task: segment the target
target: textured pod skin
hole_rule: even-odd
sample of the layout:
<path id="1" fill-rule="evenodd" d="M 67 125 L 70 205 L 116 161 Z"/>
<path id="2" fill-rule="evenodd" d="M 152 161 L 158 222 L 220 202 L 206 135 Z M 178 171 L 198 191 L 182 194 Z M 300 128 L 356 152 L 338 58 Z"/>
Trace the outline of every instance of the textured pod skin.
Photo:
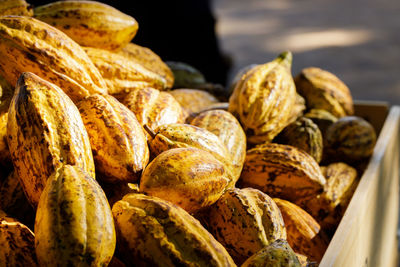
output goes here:
<path id="1" fill-rule="evenodd" d="M 33 11 L 31 6 L 24 0 L 0 0 L 0 16 L 10 15 L 27 16 L 31 16 L 33 15 Z"/>
<path id="2" fill-rule="evenodd" d="M 301 206 L 316 219 L 324 230 L 331 234 L 333 234 L 341 219 L 358 184 L 358 178 L 356 169 L 342 162 L 337 162 L 321 168 L 327 181 L 324 187 L 324 192 L 318 196 L 304 201 Z"/>
<path id="3" fill-rule="evenodd" d="M 196 89 L 177 89 L 169 92 L 179 103 L 187 112 L 189 114 L 197 113 L 205 109 L 213 104 L 220 102 L 216 97 L 209 93 L 205 91 Z"/>
<path id="4" fill-rule="evenodd" d="M 307 107 L 310 109 L 324 109 L 328 111 L 336 117 L 342 117 L 347 115 L 351 115 L 354 113 L 352 96 L 349 89 L 340 79 L 330 72 L 314 67 L 310 67 L 302 70 L 300 74 L 294 78 L 297 91 L 306 99 Z"/>
<path id="5" fill-rule="evenodd" d="M 226 191 L 217 202 L 205 210 L 205 216 L 201 216 L 209 230 L 215 237 L 227 250 L 237 264 L 240 265 L 249 257 L 277 239 L 286 239 L 286 232 L 283 220 L 279 210 L 277 206 L 269 196 L 256 189 L 250 188 L 241 189 L 235 188 Z"/>
<path id="6" fill-rule="evenodd" d="M 279 143 L 290 145 L 298 148 L 306 152 L 315 159 L 318 164 L 321 161 L 323 152 L 323 141 L 321 132 L 316 124 L 314 124 L 312 120 L 304 117 L 301 117 L 295 121 L 284 128 L 281 133 L 277 136 L 276 141 Z"/>
<path id="7" fill-rule="evenodd" d="M 329 127 L 331 125 L 336 122 L 338 118 L 334 116 L 329 112 L 325 110 L 321 109 L 311 109 L 303 116 L 310 119 L 317 125 L 321 132 L 324 139 L 326 135 L 326 131 Z"/>
<path id="8" fill-rule="evenodd" d="M 31 73 L 23 73 L 17 83 L 16 90 L 9 109 L 7 129 L 7 139 L 14 167 L 21 184 L 30 203 L 36 208 L 41 193 L 49 176 L 58 168 L 65 164 L 71 164 L 81 167 L 93 177 L 95 177 L 94 168 L 94 163 L 88 136 L 78 110 L 73 103 L 61 89 Z"/>
<path id="9" fill-rule="evenodd" d="M 133 113 L 115 98 L 111 96 L 92 95 L 79 102 L 78 107 L 84 124 L 88 133 L 93 153 L 97 171 L 103 175 L 100 176 L 110 182 L 132 182 L 137 181 L 140 177 L 141 172 L 147 164 L 149 159 L 149 151 L 144 131 Z"/>
<path id="10" fill-rule="evenodd" d="M 108 199 L 110 206 L 113 206 L 116 202 L 120 200 L 126 195 L 130 193 L 139 193 L 139 185 L 134 183 L 116 183 L 112 184 L 106 183 L 102 183 L 100 184 L 106 195 Z"/>
<path id="11" fill-rule="evenodd" d="M 312 261 L 320 262 L 329 243 L 329 241 L 322 231 L 320 231 L 320 225 L 305 211 L 296 205 L 288 201 L 274 198 L 275 201 L 281 211 L 287 232 L 287 240 L 292 249 L 296 252 L 307 256 Z"/>
<path id="12" fill-rule="evenodd" d="M 149 195 L 159 197 L 180 206 L 188 212 L 193 213 L 214 203 L 222 195 L 230 180 L 224 165 L 211 154 L 209 152 L 195 148 L 174 148 L 166 151 L 157 156 L 146 168 L 142 175 L 140 183 L 140 192 Z"/>
<path id="13" fill-rule="evenodd" d="M 376 140 L 376 134 L 372 125 L 361 117 L 351 116 L 340 118 L 336 123 L 333 124 L 327 129 L 325 143 L 326 141 L 326 158 L 330 160 L 339 160 L 352 163 L 367 158 L 372 155 Z"/>
<path id="14" fill-rule="evenodd" d="M 7 216 L 4 212 L 0 210 L 0 260 L 1 266 L 10 266 L 21 267 L 30 266 L 34 267 L 39 266 L 37 260 L 35 252 L 35 235 L 28 227 L 23 224 L 12 218 Z"/>
<path id="15" fill-rule="evenodd" d="M 210 153 L 218 160 L 225 165 L 227 171 L 229 172 L 230 186 L 233 187 L 237 179 L 231 175 L 233 168 L 229 152 L 228 152 L 226 147 L 218 137 L 205 129 L 187 124 L 174 124 L 160 125 L 155 132 L 155 135 L 153 139 L 149 141 L 150 150 L 153 156 L 156 156 L 167 150 L 175 148 L 182 148 L 191 147 L 204 150 Z"/>
<path id="16" fill-rule="evenodd" d="M 267 266 L 276 267 L 300 267 L 302 266 L 299 261 L 295 253 L 290 246 L 286 240 L 282 239 L 278 239 L 256 253 L 244 262 L 240 267 L 269 267 Z"/>
<path id="17" fill-rule="evenodd" d="M 123 100 L 122 103 L 130 109 L 136 116 L 142 126 L 146 125 L 154 131 L 161 125 L 175 123 L 185 123 L 186 114 L 180 105 L 170 94 L 151 88 L 132 90 Z"/>
<path id="18" fill-rule="evenodd" d="M 2 181 L 0 181 L 0 209 L 4 211 L 11 216 L 17 219 L 21 222 L 29 226 L 33 226 L 35 216 L 35 212 L 29 203 L 25 195 L 19 180 L 14 171 L 13 171 Z"/>
<path id="19" fill-rule="evenodd" d="M 294 106 L 293 106 L 289 115 L 289 118 L 287 122 L 289 124 L 295 121 L 303 115 L 303 113 L 306 109 L 305 100 L 302 96 L 297 93 L 296 94 L 295 101 Z"/>
<path id="20" fill-rule="evenodd" d="M 132 58 L 133 59 L 149 70 L 162 76 L 166 80 L 166 84 L 167 88 L 172 88 L 174 81 L 174 76 L 171 70 L 166 63 L 164 63 L 160 57 L 151 50 L 149 48 L 143 47 L 133 43 L 129 43 L 117 52 L 124 57 Z"/>
<path id="21" fill-rule="evenodd" d="M 221 141 L 225 144 L 231 157 L 233 168 L 233 174 L 236 179 L 239 179 L 243 166 L 246 155 L 246 136 L 240 124 L 236 118 L 230 113 L 224 110 L 209 110 L 201 113 L 194 118 L 191 122 L 192 125 L 205 129 L 218 136 Z"/>
<path id="22" fill-rule="evenodd" d="M 79 44 L 83 46 L 96 47 L 111 50 L 117 49 L 129 43 L 136 34 L 138 27 L 138 23 L 133 17 L 129 16 L 110 6 L 96 1 L 58 1 L 34 8 L 34 16 L 38 19 L 47 23 L 62 31 Z"/>
<path id="23" fill-rule="evenodd" d="M 235 115 L 241 123 L 248 137 L 248 142 L 254 144 L 258 144 L 271 141 L 286 125 L 295 102 L 296 94 L 295 86 L 290 71 L 292 56 L 290 52 L 283 53 L 273 61 L 250 69 L 241 79 L 236 86 L 229 100 L 229 111 Z"/>
<path id="24" fill-rule="evenodd" d="M 116 241 L 113 219 L 110 207 L 103 191 L 96 181 L 92 177 L 76 166 L 65 165 L 50 176 L 42 195 L 37 211 L 35 223 L 35 244 L 36 252 L 40 265 L 45 266 L 107 266 L 113 256 L 115 247 Z"/>
<path id="25" fill-rule="evenodd" d="M 85 47 L 84 50 L 102 75 L 107 85 L 109 94 L 118 95 L 126 93 L 135 88 L 141 88 L 150 87 L 161 90 L 166 88 L 166 80 L 161 76 L 143 67 L 138 61 L 111 51 L 104 50 L 104 49 Z"/>
<path id="26" fill-rule="evenodd" d="M 211 234 L 206 231 L 198 221 L 181 208 L 165 200 L 140 194 L 128 194 L 114 205 L 112 210 L 116 226 L 118 240 L 124 259 L 127 264 L 140 266 L 230 266 L 236 266 L 231 258 L 222 245 L 217 242 Z"/>
<path id="27" fill-rule="evenodd" d="M 319 166 L 313 158 L 303 151 L 291 146 L 272 143 L 261 145 L 247 151 L 246 159 L 244 165 L 241 177 L 241 187 L 251 187 L 256 188 L 273 197 L 277 197 L 289 200 L 293 202 L 305 197 L 314 196 L 322 192 L 323 187 L 326 182 Z"/>
<path id="28" fill-rule="evenodd" d="M 107 92 L 105 83 L 99 72 L 80 46 L 62 32 L 45 23 L 29 17 L 9 16 L 0 17 L 0 74 L 10 83 L 14 85 L 17 81 L 22 72 L 31 72 L 52 83 L 58 86 L 72 99 L 76 101 L 94 93 L 106 94 Z"/>

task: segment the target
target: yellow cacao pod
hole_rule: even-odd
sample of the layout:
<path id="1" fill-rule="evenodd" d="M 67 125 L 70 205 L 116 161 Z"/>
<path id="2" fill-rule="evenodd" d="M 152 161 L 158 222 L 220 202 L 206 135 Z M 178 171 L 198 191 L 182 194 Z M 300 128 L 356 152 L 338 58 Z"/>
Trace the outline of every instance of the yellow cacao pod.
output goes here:
<path id="1" fill-rule="evenodd" d="M 314 67 L 310 67 L 302 70 L 295 78 L 296 89 L 306 100 L 307 107 L 310 109 L 324 109 L 328 111 L 336 117 L 342 117 L 348 115 L 352 115 L 354 112 L 352 96 L 349 89 L 340 79 L 330 72 Z"/>
<path id="2" fill-rule="evenodd" d="M 296 252 L 307 256 L 310 260 L 320 262 L 329 243 L 327 236 L 321 231 L 320 226 L 308 213 L 296 205 L 288 201 L 274 198 L 274 200 L 278 206 L 282 214 L 287 233 L 287 240 L 292 249 Z"/>
<path id="3" fill-rule="evenodd" d="M 72 100 L 76 101 L 94 93 L 107 94 L 106 85 L 97 69 L 80 46 L 62 32 L 45 23 L 30 17 L 12 16 L 4 16 L 0 18 L 0 73 L 10 84 L 15 85 L 22 72 L 31 72 L 48 81 L 60 87 Z"/>
<path id="4" fill-rule="evenodd" d="M 300 267 L 302 266 L 295 253 L 285 239 L 278 239 L 262 249 L 246 260 L 240 267 L 265 267 L 269 266 L 284 267 Z"/>
<path id="5" fill-rule="evenodd" d="M 123 100 L 122 103 L 130 109 L 136 116 L 142 126 L 147 125 L 151 130 L 155 131 L 157 127 L 165 124 L 178 123 L 185 123 L 186 114 L 180 105 L 170 94 L 151 88 L 132 90 Z"/>
<path id="6" fill-rule="evenodd" d="M 224 110 L 217 109 L 215 110 L 205 111 L 196 116 L 191 122 L 190 124 L 207 130 L 219 137 L 219 138 L 225 145 L 230 155 L 233 167 L 233 174 L 236 181 L 239 179 L 243 166 L 246 155 L 246 136 L 240 124 L 236 118 L 230 113 Z"/>
<path id="7" fill-rule="evenodd" d="M 38 263 L 35 252 L 35 235 L 28 227 L 23 224 L 12 218 L 7 216 L 4 212 L 0 210 L 0 266 L 30 266 L 34 267 L 39 266 Z"/>
<path id="8" fill-rule="evenodd" d="M 103 191 L 96 181 L 92 177 L 76 166 L 64 165 L 53 173 L 49 178 L 40 200 L 37 211 L 35 223 L 35 247 L 38 260 L 41 266 L 106 266 L 110 262 L 114 252 L 116 241 L 113 219 L 110 207 Z"/>
<path id="9" fill-rule="evenodd" d="M 229 189 L 219 198 L 217 202 L 204 211 L 204 216 L 200 215 L 202 221 L 204 221 L 208 229 L 215 237 L 227 250 L 234 260 L 238 265 L 242 264 L 245 260 L 269 244 L 278 239 L 286 239 L 286 232 L 283 220 L 280 212 L 274 201 L 267 195 L 256 189 L 250 188 L 241 189 L 236 188 Z"/>
<path id="10" fill-rule="evenodd" d="M 310 199 L 306 199 L 300 203 L 300 206 L 316 219 L 324 230 L 332 235 L 337 227 L 358 184 L 358 178 L 356 169 L 342 162 L 337 162 L 321 168 L 322 171 L 327 181 L 324 187 L 324 191 L 319 195 Z"/>
<path id="11" fill-rule="evenodd" d="M 115 52 L 109 51 L 103 49 L 86 47 L 85 46 L 84 50 L 102 75 L 107 85 L 109 94 L 118 95 L 125 95 L 133 89 L 149 87 L 162 90 L 166 88 L 166 82 L 163 77 L 147 69 L 141 65 L 136 60 L 126 57 Z"/>
<path id="12" fill-rule="evenodd" d="M 49 176 L 58 168 L 65 164 L 71 164 L 81 167 L 93 177 L 95 177 L 93 157 L 90 146 L 89 138 L 77 108 L 64 92 L 58 87 L 31 73 L 23 73 L 17 83 L 16 90 L 9 109 L 7 128 L 7 139 L 14 167 L 18 177 L 30 203 L 36 208 L 41 193 Z"/>
<path id="13" fill-rule="evenodd" d="M 229 111 L 233 113 L 239 120 L 244 128 L 248 137 L 248 142 L 255 144 L 259 144 L 265 142 L 270 142 L 286 125 L 295 102 L 296 94 L 295 86 L 290 71 L 292 56 L 291 52 L 284 52 L 273 61 L 254 67 L 244 74 L 236 86 L 229 100 Z"/>
<path id="14" fill-rule="evenodd" d="M 33 15 L 33 11 L 31 5 L 30 5 L 24 0 L 0 0 L 0 16 L 10 15 L 25 16 L 31 16 Z"/>
<path id="15" fill-rule="evenodd" d="M 174 148 L 180 148 L 191 147 L 204 150 L 210 153 L 218 160 L 225 165 L 230 181 L 230 187 L 234 187 L 235 182 L 240 177 L 233 177 L 231 173 L 233 170 L 232 161 L 226 147 L 216 135 L 202 128 L 187 124 L 179 124 L 175 123 L 173 124 L 161 125 L 156 129 L 154 137 L 149 142 L 150 149 L 153 156 L 156 156 L 167 150 Z"/>
<path id="16" fill-rule="evenodd" d="M 261 145 L 247 151 L 246 158 L 240 180 L 242 187 L 252 187 L 260 190 L 273 197 L 277 197 L 289 200 L 295 202 L 302 198 L 317 195 L 322 192 L 326 181 L 317 162 L 307 153 L 292 146 L 271 143 Z"/>
<path id="17" fill-rule="evenodd" d="M 83 46 L 96 47 L 111 50 L 117 49 L 129 43 L 136 34 L 138 27 L 138 23 L 133 17 L 129 16 L 110 6 L 96 1 L 68 1 L 58 1 L 34 8 L 34 17 L 51 25 L 62 31 L 79 44 Z"/>
<path id="18" fill-rule="evenodd" d="M 133 43 L 129 43 L 117 52 L 121 55 L 127 58 L 131 58 L 133 59 L 149 70 L 162 76 L 166 80 L 166 84 L 167 88 L 172 88 L 174 81 L 174 76 L 171 70 L 166 63 L 163 62 L 161 58 L 150 49 Z"/>
<path id="19" fill-rule="evenodd" d="M 195 148 L 175 148 L 166 151 L 157 156 L 145 169 L 140 180 L 140 192 L 149 195 L 159 197 L 178 205 L 191 214 L 214 203 L 222 195 L 230 180 L 226 170 L 224 164 L 219 161 L 209 152 Z"/>
<path id="20" fill-rule="evenodd" d="M 181 208 L 167 201 L 155 197 L 147 196 L 140 194 L 128 194 L 122 200 L 115 203 L 112 210 L 116 226 L 118 240 L 125 262 L 132 265 L 149 266 L 236 266 L 231 258 L 222 245 L 216 241 L 212 235 L 204 229 L 198 221 Z"/>
<path id="21" fill-rule="evenodd" d="M 144 131 L 133 113 L 115 98 L 111 96 L 92 95 L 79 102 L 78 107 L 84 124 L 88 133 L 93 153 L 97 171 L 102 174 L 100 177 L 110 182 L 133 182 L 138 180 L 142 171 L 147 164 L 149 159 L 149 151 Z"/>
<path id="22" fill-rule="evenodd" d="M 187 112 L 188 114 L 192 114 L 197 113 L 205 109 L 211 105 L 220 102 L 217 98 L 211 94 L 205 91 L 196 89 L 177 89 L 169 92 L 180 104 Z"/>

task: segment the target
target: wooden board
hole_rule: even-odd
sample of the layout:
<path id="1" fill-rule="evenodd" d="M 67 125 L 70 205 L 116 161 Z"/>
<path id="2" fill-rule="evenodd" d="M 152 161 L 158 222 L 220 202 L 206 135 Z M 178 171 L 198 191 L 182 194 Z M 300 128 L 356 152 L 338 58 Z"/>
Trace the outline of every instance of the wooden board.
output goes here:
<path id="1" fill-rule="evenodd" d="M 397 266 L 397 234 L 399 203 L 399 140 L 400 106 L 395 106 L 390 109 L 387 117 L 387 106 L 381 103 L 357 103 L 356 108 L 356 115 L 364 117 L 372 123 L 378 132 L 380 132 L 374 152 L 369 164 L 361 179 L 359 184 L 335 234 L 332 239 L 320 265 L 324 267 L 330 266 L 345 267 L 362 267 L 366 266 L 379 267 Z"/>

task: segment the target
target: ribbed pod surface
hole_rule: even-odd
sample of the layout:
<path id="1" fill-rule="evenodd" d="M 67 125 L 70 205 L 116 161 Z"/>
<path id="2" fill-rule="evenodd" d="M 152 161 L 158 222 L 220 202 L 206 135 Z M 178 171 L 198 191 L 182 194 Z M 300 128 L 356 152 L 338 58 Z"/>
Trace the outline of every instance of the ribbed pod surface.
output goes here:
<path id="1" fill-rule="evenodd" d="M 7 131 L 8 143 L 13 164 L 28 199 L 33 206 L 37 205 L 41 193 L 49 176 L 58 168 L 65 164 L 72 164 L 81 167 L 93 177 L 95 178 L 93 157 L 88 136 L 78 110 L 74 104 L 61 89 L 31 73 L 23 73 L 18 81 L 15 93 L 9 109 Z"/>
<path id="2" fill-rule="evenodd" d="M 44 266 L 107 266 L 113 256 L 115 247 L 116 241 L 113 219 L 110 207 L 103 191 L 96 181 L 81 169 L 77 167 L 69 165 L 65 165 L 50 176 L 39 203 L 35 223 L 35 233 L 36 237 L 35 241 L 36 253 L 40 264 Z"/>
<path id="3" fill-rule="evenodd" d="M 65 33 L 75 41 L 83 46 L 97 47 L 110 50 L 117 49 L 129 43 L 136 34 L 138 27 L 138 23 L 133 17 L 129 16 L 110 6 L 96 1 L 59 1 L 40 6 L 34 9 L 34 16 L 38 19 L 47 23 L 57 28 Z"/>
<path id="4" fill-rule="evenodd" d="M 143 129 L 132 112 L 112 96 L 92 95 L 79 102 L 78 107 L 83 121 L 88 132 L 96 166 L 96 170 L 100 172 L 102 176 L 111 182 L 132 182 L 138 180 L 142 171 L 147 164 L 149 159 L 149 152 L 145 135 Z"/>
<path id="5" fill-rule="evenodd" d="M 286 231 L 280 211 L 274 201 L 267 195 L 256 189 L 250 188 L 240 189 L 236 188 L 227 190 L 216 203 L 209 207 L 205 212 L 204 220 L 209 230 L 216 238 L 226 248 L 237 264 L 241 264 L 248 258 L 272 242 L 278 239 L 286 239 Z"/>
<path id="6" fill-rule="evenodd" d="M 140 194 L 129 194 L 115 204 L 112 209 L 116 226 L 118 238 L 125 261 L 135 265 L 148 266 L 236 266 L 231 258 L 222 245 L 217 242 L 210 233 L 208 233 L 196 219 L 191 216 L 184 210 L 167 201 L 154 197 L 147 196 Z"/>
<path id="7" fill-rule="evenodd" d="M 142 175 L 140 183 L 140 192 L 165 199 L 183 208 L 190 213 L 195 212 L 214 203 L 222 194 L 229 182 L 229 179 L 224 164 L 217 160 L 213 155 L 206 151 L 195 148 L 175 148 L 166 151 L 157 156 L 146 168 Z"/>
<path id="8" fill-rule="evenodd" d="M 31 72 L 53 83 L 61 88 L 70 97 L 75 101 L 79 100 L 91 94 L 96 93 L 104 94 L 107 93 L 106 84 L 97 69 L 80 46 L 62 32 L 45 23 L 30 17 L 10 16 L 5 16 L 0 18 L 0 74 L 10 83 L 15 85 L 22 72 Z"/>
<path id="9" fill-rule="evenodd" d="M 246 156 L 246 136 L 240 124 L 236 118 L 230 113 L 224 110 L 209 110 L 201 113 L 192 120 L 191 124 L 198 127 L 203 128 L 209 131 L 217 136 L 223 142 L 227 149 L 231 157 L 232 163 L 234 170 L 234 177 L 236 177 L 236 180 L 239 179 L 243 166 L 244 161 Z"/>
<path id="10" fill-rule="evenodd" d="M 247 134 L 249 143 L 257 144 L 265 142 L 269 142 L 285 127 L 288 120 L 296 98 L 294 82 L 290 72 L 292 56 L 290 52 L 285 52 L 273 61 L 254 67 L 244 74 L 236 86 L 229 100 L 229 111 L 233 113 L 238 118 Z"/>
<path id="11" fill-rule="evenodd" d="M 161 76 L 145 68 L 137 61 L 114 52 L 96 48 L 85 47 L 84 49 L 87 54 L 99 71 L 107 84 L 109 94 L 125 94 L 131 90 L 137 88 L 141 88 L 150 87 L 161 90 L 166 88 L 166 80 Z"/>
<path id="12" fill-rule="evenodd" d="M 253 187 L 258 189 L 273 197 L 277 197 L 289 200 L 295 202 L 301 198 L 316 195 L 322 192 L 323 188 L 326 181 L 317 162 L 313 158 L 303 151 L 291 146 L 272 143 L 261 145 L 247 151 L 246 158 L 240 180 L 242 187 Z"/>

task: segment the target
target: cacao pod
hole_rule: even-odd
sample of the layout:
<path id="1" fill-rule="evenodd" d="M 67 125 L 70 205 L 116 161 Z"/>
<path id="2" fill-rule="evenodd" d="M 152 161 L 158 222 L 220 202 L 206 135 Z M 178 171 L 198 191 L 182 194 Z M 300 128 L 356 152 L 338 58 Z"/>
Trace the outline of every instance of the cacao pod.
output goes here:
<path id="1" fill-rule="evenodd" d="M 192 147 L 204 150 L 210 153 L 218 160 L 225 165 L 230 181 L 229 186 L 233 187 L 236 181 L 240 177 L 233 177 L 231 173 L 232 173 L 234 167 L 231 161 L 230 155 L 222 141 L 214 134 L 202 128 L 186 124 L 174 124 L 160 125 L 155 132 L 155 136 L 149 142 L 150 149 L 154 157 L 169 149 L 176 148 Z"/>
<path id="2" fill-rule="evenodd" d="M 169 92 L 180 104 L 184 108 L 188 114 L 192 114 L 197 113 L 205 109 L 211 105 L 220 102 L 217 98 L 208 92 L 196 89 L 177 89 Z"/>
<path id="3" fill-rule="evenodd" d="M 312 120 L 305 117 L 301 117 L 290 124 L 283 129 L 281 133 L 277 136 L 275 140 L 279 143 L 290 145 L 298 148 L 306 152 L 315 159 L 318 164 L 321 161 L 323 152 L 323 141 L 321 132 L 316 124 L 314 124 Z"/>
<path id="4" fill-rule="evenodd" d="M 133 17 L 129 16 L 110 6 L 96 1 L 58 1 L 34 8 L 34 17 L 47 23 L 62 31 L 79 44 L 83 46 L 96 47 L 111 50 L 117 49 L 129 43 L 136 34 L 138 27 L 138 23 Z"/>
<path id="5" fill-rule="evenodd" d="M 110 207 L 103 191 L 96 181 L 92 177 L 76 166 L 65 165 L 58 169 L 50 176 L 40 199 L 37 211 L 35 223 L 35 247 L 38 260 L 41 266 L 107 266 L 113 256 L 115 247 L 116 241 L 113 219 Z"/>
<path id="6" fill-rule="evenodd" d="M 153 72 L 163 77 L 166 81 L 166 88 L 172 88 L 174 81 L 174 76 L 171 70 L 166 63 L 164 63 L 158 55 L 148 48 L 132 43 L 129 43 L 117 52 L 121 55 L 127 58 L 131 58 L 135 60 L 139 63 L 144 67 Z"/>
<path id="7" fill-rule="evenodd" d="M 0 73 L 10 84 L 15 85 L 22 72 L 31 72 L 48 81 L 60 87 L 73 101 L 77 101 L 91 94 L 96 93 L 107 94 L 106 85 L 97 69 L 80 46 L 62 32 L 45 23 L 30 17 L 14 16 L 4 16 L 0 18 Z"/>
<path id="8" fill-rule="evenodd" d="M 231 160 L 233 168 L 233 175 L 236 181 L 239 179 L 243 166 L 246 155 L 246 136 L 240 124 L 236 118 L 230 113 L 224 110 L 218 110 L 212 110 L 203 112 L 196 116 L 191 122 L 192 125 L 205 129 L 218 136 L 221 141 L 225 144 L 230 155 Z"/>
<path id="9" fill-rule="evenodd" d="M 217 202 L 204 211 L 204 216 L 200 215 L 202 221 L 204 221 L 208 229 L 213 235 L 227 250 L 237 264 L 241 264 L 248 258 L 277 239 L 286 239 L 286 232 L 283 220 L 278 207 L 272 199 L 267 195 L 256 189 L 250 188 L 241 189 L 236 188 L 229 189 L 219 198 Z"/>
<path id="10" fill-rule="evenodd" d="M 349 89 L 340 79 L 330 72 L 314 67 L 310 67 L 302 70 L 300 74 L 294 78 L 297 90 L 306 100 L 306 104 L 309 109 L 324 109 L 328 111 L 336 117 L 342 117 L 348 115 L 352 115 L 354 112 L 352 96 Z"/>
<path id="11" fill-rule="evenodd" d="M 108 88 L 108 93 L 114 95 L 118 96 L 119 99 L 133 89 L 149 87 L 162 90 L 166 88 L 166 82 L 163 77 L 147 69 L 141 65 L 136 60 L 126 57 L 115 52 L 109 51 L 103 49 L 87 47 L 84 47 L 84 50 L 100 72 L 104 79 Z"/>
<path id="12" fill-rule="evenodd" d="M 141 172 L 147 164 L 149 159 L 149 152 L 144 131 L 133 113 L 115 98 L 111 96 L 92 95 L 79 102 L 78 107 L 84 124 L 88 133 L 93 153 L 97 171 L 102 174 L 101 177 L 110 182 L 132 182 L 137 181 L 140 177 Z"/>
<path id="13" fill-rule="evenodd" d="M 170 94 L 151 88 L 132 90 L 123 100 L 122 103 L 130 109 L 136 116 L 139 122 L 142 126 L 147 125 L 151 130 L 155 131 L 157 127 L 165 124 L 178 123 L 184 123 L 186 116 L 185 112 L 180 105 Z"/>
<path id="14" fill-rule="evenodd" d="M 23 73 L 17 83 L 16 90 L 9 109 L 7 128 L 7 139 L 14 167 L 29 202 L 36 208 L 41 193 L 49 176 L 58 168 L 65 164 L 72 164 L 81 167 L 93 177 L 95 177 L 93 157 L 90 146 L 89 138 L 77 108 L 64 92 L 58 87 L 31 73 Z"/>
<path id="15" fill-rule="evenodd" d="M 321 231 L 320 226 L 308 213 L 296 205 L 288 201 L 274 198 L 275 201 L 281 211 L 287 232 L 287 240 L 292 249 L 296 252 L 307 256 L 310 260 L 320 262 L 329 243 L 327 236 Z"/>
<path id="16" fill-rule="evenodd" d="M 282 239 L 278 239 L 262 249 L 256 253 L 244 262 L 240 267 L 266 267 L 270 266 L 277 267 L 300 267 L 302 266 L 295 253 L 290 246 L 286 240 Z"/>
<path id="17" fill-rule="evenodd" d="M 325 142 L 326 152 L 325 158 L 330 161 L 343 161 L 351 163 L 363 160 L 372 155 L 376 140 L 376 134 L 372 125 L 361 117 L 352 116 L 349 116 L 341 118 L 327 129 Z"/>
<path id="18" fill-rule="evenodd" d="M 273 197 L 277 197 L 289 200 L 296 203 L 299 199 L 317 195 L 323 191 L 323 187 L 326 181 L 317 162 L 313 158 L 303 151 L 291 146 L 272 143 L 261 145 L 247 151 L 247 153 L 240 181 L 241 187 L 251 187 L 256 188 Z"/>
<path id="19" fill-rule="evenodd" d="M 188 212 L 193 213 L 214 203 L 222 195 L 230 180 L 224 164 L 219 161 L 209 152 L 195 148 L 175 148 L 166 151 L 160 154 L 145 168 L 140 181 L 140 192 L 149 195 L 159 197 L 180 206 Z"/>
<path id="20" fill-rule="evenodd" d="M 118 240 L 118 243 L 125 262 L 131 265 L 146 266 L 225 266 L 236 266 L 231 258 L 222 245 L 216 241 L 212 235 L 205 230 L 199 222 L 184 210 L 177 206 L 167 201 L 155 197 L 147 196 L 140 194 L 128 194 L 121 200 L 114 204 L 112 211 L 114 216 Z"/>
<path id="21" fill-rule="evenodd" d="M 229 111 L 233 113 L 240 121 L 248 137 L 247 141 L 253 144 L 258 144 L 271 141 L 286 125 L 295 102 L 296 94 L 295 86 L 290 71 L 292 56 L 291 52 L 284 52 L 273 61 L 265 64 L 254 67 L 244 74 L 236 86 L 229 100 Z"/>

